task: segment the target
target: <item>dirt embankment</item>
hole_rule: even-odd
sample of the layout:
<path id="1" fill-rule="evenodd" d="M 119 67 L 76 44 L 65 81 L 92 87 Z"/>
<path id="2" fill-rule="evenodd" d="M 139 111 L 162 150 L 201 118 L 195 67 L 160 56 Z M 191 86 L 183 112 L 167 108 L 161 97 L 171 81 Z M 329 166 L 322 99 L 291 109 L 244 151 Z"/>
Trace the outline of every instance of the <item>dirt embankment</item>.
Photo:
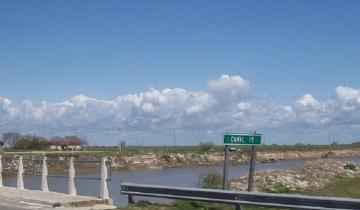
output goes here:
<path id="1" fill-rule="evenodd" d="M 140 154 L 116 155 L 109 157 L 112 161 L 112 167 L 118 169 L 128 169 L 151 168 L 156 169 L 163 168 L 186 167 L 198 166 L 219 165 L 223 164 L 223 153 L 217 152 L 209 152 L 207 153 L 188 153 L 184 154 L 178 153 L 173 154 L 171 153 L 156 153 Z M 333 150 L 311 151 L 294 151 L 260 152 L 257 153 L 257 162 L 271 162 L 281 160 L 298 160 L 303 159 L 307 160 L 311 159 L 328 158 L 351 157 L 360 157 L 360 149 L 345 149 L 343 150 Z M 233 164 L 246 164 L 249 160 L 249 155 L 245 154 L 240 151 L 232 152 L 231 151 L 230 160 Z"/>
<path id="2" fill-rule="evenodd" d="M 360 164 L 355 164 L 348 161 L 332 159 L 321 159 L 319 160 L 307 161 L 304 166 L 293 169 L 281 170 L 269 169 L 255 173 L 254 180 L 254 190 L 257 191 L 272 192 L 281 193 L 300 192 L 309 189 L 318 189 L 323 187 L 336 178 L 343 177 L 351 177 L 360 176 Z M 230 188 L 233 190 L 247 190 L 248 180 L 248 176 L 243 176 L 236 180 L 233 180 L 230 184 Z"/>

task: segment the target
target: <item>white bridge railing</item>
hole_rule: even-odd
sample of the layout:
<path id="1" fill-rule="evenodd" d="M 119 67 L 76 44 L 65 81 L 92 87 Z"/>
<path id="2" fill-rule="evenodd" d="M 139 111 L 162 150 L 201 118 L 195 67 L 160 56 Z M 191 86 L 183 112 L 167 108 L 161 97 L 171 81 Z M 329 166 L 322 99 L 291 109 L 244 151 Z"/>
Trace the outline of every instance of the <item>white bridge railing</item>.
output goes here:
<path id="1" fill-rule="evenodd" d="M 107 166 L 109 162 L 107 158 L 102 158 L 101 162 L 100 191 L 100 196 L 99 194 L 100 199 L 110 199 L 107 181 L 109 180 L 109 176 Z M 68 161 L 69 172 L 68 175 L 68 194 L 71 196 L 76 196 L 77 194 L 76 186 L 75 182 L 76 176 L 74 164 L 74 157 L 70 157 Z M 45 192 L 49 192 L 48 181 L 48 163 L 47 165 L 48 160 L 46 156 L 44 156 L 43 159 L 37 159 L 36 161 L 42 161 L 41 180 L 41 191 Z M 23 156 L 19 156 L 17 159 L 17 181 L 16 188 L 19 190 L 24 190 L 24 171 Z M 3 172 L 2 155 L 0 155 L 0 187 L 3 187 L 3 175 L 2 177 Z M 35 159 L 31 159 L 33 160 L 33 166 L 32 164 L 33 171 L 32 175 L 35 175 L 35 163 Z M 82 161 L 85 162 L 100 162 L 98 161 Z M 60 160 L 55 160 L 58 161 Z"/>

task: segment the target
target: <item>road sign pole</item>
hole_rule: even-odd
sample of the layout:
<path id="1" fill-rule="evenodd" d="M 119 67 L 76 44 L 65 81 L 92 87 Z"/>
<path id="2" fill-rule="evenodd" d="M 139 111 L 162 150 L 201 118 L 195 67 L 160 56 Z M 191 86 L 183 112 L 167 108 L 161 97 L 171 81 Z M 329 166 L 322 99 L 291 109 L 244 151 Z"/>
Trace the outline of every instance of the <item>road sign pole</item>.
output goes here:
<path id="1" fill-rule="evenodd" d="M 251 146 L 251 153 L 250 166 L 248 182 L 248 191 L 252 191 L 253 189 L 253 181 L 254 171 L 256 160 L 256 148 L 255 146 Z"/>
<path id="2" fill-rule="evenodd" d="M 228 158 L 229 154 L 229 147 L 230 147 L 229 145 L 225 145 L 224 150 L 224 163 L 223 174 L 223 178 L 222 189 L 225 190 L 227 189 L 228 177 L 228 164 L 229 156 Z"/>

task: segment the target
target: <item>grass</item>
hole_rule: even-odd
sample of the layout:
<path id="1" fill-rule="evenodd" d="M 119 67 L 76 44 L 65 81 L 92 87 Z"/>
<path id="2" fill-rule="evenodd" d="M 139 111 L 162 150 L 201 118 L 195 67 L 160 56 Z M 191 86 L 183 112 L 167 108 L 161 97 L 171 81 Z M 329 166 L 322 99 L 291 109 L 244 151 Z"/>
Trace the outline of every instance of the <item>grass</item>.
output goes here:
<path id="1" fill-rule="evenodd" d="M 194 201 L 188 201 L 178 200 L 173 203 L 174 204 L 169 205 L 157 204 L 151 204 L 147 202 L 142 201 L 135 204 L 131 204 L 118 210 L 174 210 L 234 210 L 234 205 L 213 203 Z M 249 206 L 242 206 L 242 210 L 280 210 L 278 209 L 261 207 Z"/>
<path id="2" fill-rule="evenodd" d="M 349 149 L 360 148 L 360 141 L 352 144 L 342 144 L 320 145 L 301 144 L 287 145 L 261 145 L 257 146 L 257 151 L 264 152 L 289 151 L 314 151 L 334 149 Z M 121 154 L 132 154 L 155 153 L 204 153 L 204 149 L 201 145 L 199 146 L 127 146 L 122 150 Z M 6 149 L 5 152 L 7 154 L 23 154 L 46 153 L 54 153 L 52 154 L 60 153 L 77 154 L 75 153 L 84 154 L 91 154 L 96 153 L 100 155 L 102 154 L 106 155 L 117 154 L 119 153 L 119 148 L 115 146 L 106 147 L 102 146 L 92 146 L 82 150 L 83 151 L 49 151 L 51 150 L 43 151 L 27 151 Z M 250 152 L 250 148 L 247 146 L 236 146 L 237 149 L 241 149 L 241 153 L 246 154 Z M 211 150 L 213 152 L 223 152 L 224 146 L 214 145 Z"/>
<path id="3" fill-rule="evenodd" d="M 330 183 L 325 187 L 320 189 L 306 191 L 305 193 L 311 195 L 329 196 L 340 197 L 356 198 L 360 199 L 360 177 L 347 178 L 345 177 L 336 177 L 335 180 Z"/>
<path id="4" fill-rule="evenodd" d="M 352 144 L 342 144 L 320 145 L 303 144 L 285 145 L 275 145 L 277 144 L 269 145 L 260 145 L 256 147 L 258 151 L 312 151 L 334 149 L 347 149 L 360 148 L 360 141 Z M 157 153 L 161 152 L 176 153 L 203 153 L 204 151 L 202 146 L 128 146 L 123 148 L 123 152 L 132 154 L 141 153 Z M 115 152 L 119 152 L 118 147 L 91 147 L 86 150 L 91 151 L 100 151 Z M 224 152 L 224 146 L 216 145 L 212 147 L 212 151 L 219 152 Z M 250 151 L 249 146 L 234 146 L 238 149 L 240 149 L 245 153 Z"/>

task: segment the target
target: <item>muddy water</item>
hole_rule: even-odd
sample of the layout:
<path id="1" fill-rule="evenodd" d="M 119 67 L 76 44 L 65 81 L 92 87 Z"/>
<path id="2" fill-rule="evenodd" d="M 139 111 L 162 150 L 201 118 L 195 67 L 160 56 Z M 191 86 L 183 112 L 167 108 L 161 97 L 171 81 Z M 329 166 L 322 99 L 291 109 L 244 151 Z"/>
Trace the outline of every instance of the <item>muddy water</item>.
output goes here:
<path id="1" fill-rule="evenodd" d="M 207 174 L 209 171 L 222 173 L 222 166 L 212 166 L 210 167 L 182 168 L 170 169 L 147 170 L 112 171 L 111 181 L 108 182 L 110 193 L 110 197 L 114 200 L 114 205 L 121 206 L 127 205 L 127 197 L 123 195 L 120 195 L 120 182 L 125 181 L 139 183 L 177 186 L 192 187 L 199 187 L 200 176 Z M 85 195 L 98 196 L 100 191 L 100 180 L 81 179 L 77 179 L 76 184 L 79 195 Z M 305 161 L 301 160 L 296 160 L 294 161 L 282 161 L 274 163 L 258 163 L 256 166 L 256 171 L 268 169 L 289 169 L 303 166 Z M 49 177 L 48 180 L 50 191 L 63 192 L 67 192 L 67 178 Z M 41 186 L 41 176 L 24 175 L 25 188 L 30 189 L 35 189 L 39 190 Z M 247 175 L 249 167 L 248 165 L 229 166 L 229 179 L 241 176 Z M 14 187 L 16 186 L 16 175 L 10 175 L 8 176 L 4 176 L 4 185 Z M 77 173 L 77 176 L 81 178 L 92 177 L 100 177 L 100 170 L 95 172 L 89 172 Z M 135 200 L 146 200 L 160 202 L 167 202 L 162 199 L 139 197 L 135 197 Z M 360 163 L 360 157 L 355 158 L 342 158 Z"/>

